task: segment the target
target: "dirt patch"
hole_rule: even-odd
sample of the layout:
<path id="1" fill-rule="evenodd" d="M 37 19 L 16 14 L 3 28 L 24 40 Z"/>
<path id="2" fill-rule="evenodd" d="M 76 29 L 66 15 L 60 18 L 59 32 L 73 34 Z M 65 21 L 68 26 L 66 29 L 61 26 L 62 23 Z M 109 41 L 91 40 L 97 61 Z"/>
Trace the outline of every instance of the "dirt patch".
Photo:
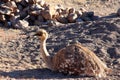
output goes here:
<path id="1" fill-rule="evenodd" d="M 63 5 L 69 4 L 71 8 L 72 7 L 74 6 L 75 8 L 84 7 L 88 10 L 92 11 L 94 10 L 96 15 L 100 15 L 101 17 L 99 20 L 76 23 L 66 24 L 54 26 L 49 26 L 45 25 L 39 26 L 30 26 L 26 28 L 20 30 L 10 29 L 6 29 L 3 27 L 1 27 L 0 32 L 0 79 L 29 79 L 39 79 L 43 80 L 44 79 L 55 80 L 59 79 L 68 80 L 68 79 L 73 80 L 78 80 L 76 79 L 85 80 L 119 80 L 120 76 L 120 17 L 112 16 L 108 15 L 116 12 L 116 11 L 120 6 L 119 7 L 120 2 L 117 0 L 109 0 L 108 2 L 104 1 L 100 2 L 101 0 L 96 3 L 92 1 L 86 0 L 89 2 L 77 2 L 80 1 L 84 1 L 82 0 L 78 0 L 74 1 L 68 0 L 68 4 L 66 1 L 60 1 Z M 40 49 L 39 51 L 40 45 L 39 38 L 36 37 L 32 35 L 38 28 L 43 28 L 49 32 L 49 38 L 47 41 L 47 48 L 52 57 L 57 51 L 64 47 L 68 45 L 77 42 L 75 41 L 79 42 L 90 49 L 90 50 L 94 51 L 99 58 L 104 62 L 108 65 L 107 66 L 113 70 L 114 71 L 105 78 L 100 78 L 76 76 L 72 76 L 61 74 L 63 73 L 54 72 L 50 70 L 46 69 L 45 63 L 44 62 L 41 56 Z M 53 4 L 57 4 L 59 2 L 51 0 L 51 3 L 54 2 Z"/>
<path id="2" fill-rule="evenodd" d="M 20 38 L 13 41 L 10 40 L 4 44 L 1 43 L 0 48 L 0 61 L 1 65 L 0 70 L 1 70 L 0 75 L 5 77 L 7 76 L 10 78 L 23 79 L 79 79 L 96 80 L 96 78 L 92 77 L 88 77 L 72 76 L 61 74 L 62 73 L 53 72 L 47 69 L 44 68 L 46 68 L 43 60 L 41 56 L 41 54 L 39 50 L 40 46 L 39 45 L 39 38 L 32 36 L 32 33 L 36 31 L 36 29 L 41 28 L 46 29 L 49 33 L 49 38 L 47 41 L 47 47 L 50 54 L 53 55 L 60 49 L 68 45 L 76 42 L 77 41 L 78 41 L 96 53 L 97 56 L 108 65 L 108 67 L 112 68 L 113 69 L 113 73 L 109 75 L 108 76 L 106 79 L 119 79 L 120 75 L 120 63 L 119 59 L 120 55 L 119 51 L 120 49 L 120 27 L 119 21 L 120 23 L 120 18 L 116 18 L 103 19 L 98 21 L 81 23 L 77 23 L 60 26 L 50 26 L 52 27 L 46 26 L 34 26 L 34 28 L 30 28 L 23 32 L 26 36 L 27 37 Z M 115 53 L 114 54 L 110 52 L 112 51 Z M 104 80 L 105 79 L 103 78 L 100 80 Z"/>

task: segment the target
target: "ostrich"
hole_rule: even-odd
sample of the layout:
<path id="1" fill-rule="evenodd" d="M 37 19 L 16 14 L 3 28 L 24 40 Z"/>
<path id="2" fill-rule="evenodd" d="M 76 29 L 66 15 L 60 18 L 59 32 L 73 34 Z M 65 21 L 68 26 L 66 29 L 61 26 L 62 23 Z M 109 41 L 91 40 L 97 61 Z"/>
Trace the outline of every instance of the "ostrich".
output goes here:
<path id="1" fill-rule="evenodd" d="M 46 48 L 46 41 L 48 37 L 48 33 L 43 29 L 39 29 L 41 30 L 37 31 L 35 35 L 38 36 L 39 36 L 41 44 L 40 42 L 40 51 L 42 54 L 44 60 L 49 70 L 50 68 L 52 71 L 56 71 L 61 72 L 66 74 L 75 75 L 91 76 L 98 77 L 106 77 L 107 74 L 110 73 L 111 69 L 107 67 L 105 63 L 104 63 L 96 56 L 94 52 L 93 52 L 87 48 L 83 46 L 79 43 L 72 44 L 66 47 L 59 50 L 57 54 L 56 54 L 52 57 L 51 57 Z"/>

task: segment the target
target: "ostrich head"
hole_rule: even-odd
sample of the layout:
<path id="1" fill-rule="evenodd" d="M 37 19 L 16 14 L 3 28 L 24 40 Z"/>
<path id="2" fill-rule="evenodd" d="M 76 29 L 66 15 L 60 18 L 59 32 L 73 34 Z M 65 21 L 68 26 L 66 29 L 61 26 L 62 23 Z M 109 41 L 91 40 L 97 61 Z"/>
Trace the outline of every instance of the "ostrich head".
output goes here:
<path id="1" fill-rule="evenodd" d="M 39 36 L 39 37 L 42 42 L 46 40 L 48 37 L 48 33 L 43 29 L 41 29 L 37 31 L 35 35 L 38 36 Z"/>

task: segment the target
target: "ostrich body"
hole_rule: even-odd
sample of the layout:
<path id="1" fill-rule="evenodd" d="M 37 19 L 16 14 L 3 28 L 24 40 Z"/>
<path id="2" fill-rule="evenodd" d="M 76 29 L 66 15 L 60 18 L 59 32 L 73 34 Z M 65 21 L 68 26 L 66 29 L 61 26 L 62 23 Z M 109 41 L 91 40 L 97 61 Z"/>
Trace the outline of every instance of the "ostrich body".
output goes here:
<path id="1" fill-rule="evenodd" d="M 40 46 L 40 50 L 42 54 L 44 60 L 48 68 L 54 71 L 58 71 L 66 74 L 75 75 L 81 75 L 90 76 L 105 77 L 107 73 L 108 73 L 112 70 L 108 68 L 105 63 L 104 63 L 96 56 L 94 52 L 93 52 L 87 48 L 78 43 L 77 44 L 73 44 L 66 47 L 58 51 L 57 55 L 56 53 L 53 57 L 51 57 L 46 48 L 46 41 L 48 37 L 48 33 L 45 30 L 41 29 L 35 34 L 38 36 L 39 36 L 41 42 Z"/>

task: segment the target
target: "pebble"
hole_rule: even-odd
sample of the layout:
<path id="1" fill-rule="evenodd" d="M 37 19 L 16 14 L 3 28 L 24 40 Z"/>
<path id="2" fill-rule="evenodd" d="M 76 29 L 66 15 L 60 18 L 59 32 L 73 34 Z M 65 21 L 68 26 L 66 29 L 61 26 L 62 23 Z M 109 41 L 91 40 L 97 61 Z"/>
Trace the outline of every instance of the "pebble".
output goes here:
<path id="1" fill-rule="evenodd" d="M 117 12 L 117 15 L 120 16 L 120 7 Z"/>

